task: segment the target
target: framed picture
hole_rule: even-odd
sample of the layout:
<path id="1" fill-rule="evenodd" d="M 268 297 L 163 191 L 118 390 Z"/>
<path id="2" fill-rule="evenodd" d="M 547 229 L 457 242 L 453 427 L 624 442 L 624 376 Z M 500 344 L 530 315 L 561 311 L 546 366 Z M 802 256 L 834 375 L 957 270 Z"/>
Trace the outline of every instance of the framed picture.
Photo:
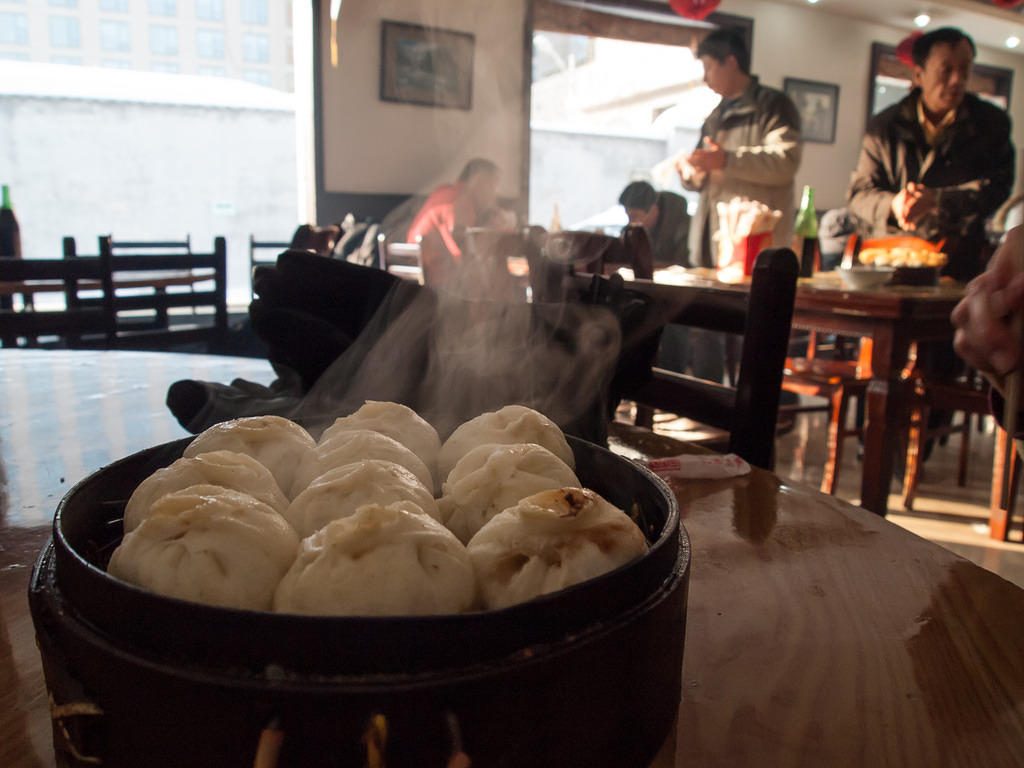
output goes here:
<path id="1" fill-rule="evenodd" d="M 472 105 L 472 79 L 475 36 L 467 33 L 386 20 L 382 22 L 380 88 L 380 99 L 385 101 L 469 110 Z"/>
<path id="2" fill-rule="evenodd" d="M 835 139 L 839 93 L 839 85 L 787 77 L 784 81 L 784 91 L 793 101 L 801 116 L 803 140 L 811 142 L 834 143 Z"/>

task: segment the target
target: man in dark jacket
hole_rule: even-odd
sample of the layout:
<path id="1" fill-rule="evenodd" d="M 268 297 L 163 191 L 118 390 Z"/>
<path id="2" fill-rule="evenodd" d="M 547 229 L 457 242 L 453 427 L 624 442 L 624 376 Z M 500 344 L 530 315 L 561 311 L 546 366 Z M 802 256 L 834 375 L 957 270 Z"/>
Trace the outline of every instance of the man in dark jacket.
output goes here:
<path id="1" fill-rule="evenodd" d="M 903 231 L 933 242 L 945 241 L 943 248 L 950 258 L 942 273 L 965 283 L 982 271 L 989 252 L 985 232 L 985 222 L 1008 197 L 1014 182 L 1014 148 L 1010 139 L 1010 121 L 1005 111 L 965 91 L 976 52 L 972 39 L 956 28 L 941 28 L 917 38 L 912 49 L 914 90 L 900 102 L 877 115 L 871 120 L 848 193 L 850 209 L 870 224 L 875 237 Z"/>
<path id="2" fill-rule="evenodd" d="M 677 194 L 666 191 L 657 192 L 651 184 L 643 181 L 629 183 L 620 195 L 619 202 L 624 208 L 631 224 L 643 226 L 647 232 L 651 242 L 652 254 L 656 267 L 675 264 L 689 266 L 688 255 L 688 240 L 690 219 L 685 198 Z"/>

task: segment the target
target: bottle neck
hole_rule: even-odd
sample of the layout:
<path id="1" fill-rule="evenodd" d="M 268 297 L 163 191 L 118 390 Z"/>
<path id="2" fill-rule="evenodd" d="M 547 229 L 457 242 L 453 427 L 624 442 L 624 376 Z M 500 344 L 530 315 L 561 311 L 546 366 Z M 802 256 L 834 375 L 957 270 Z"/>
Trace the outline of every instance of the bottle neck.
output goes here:
<path id="1" fill-rule="evenodd" d="M 2 185 L 2 202 L 0 202 L 0 208 L 5 209 L 11 209 L 9 185 Z"/>

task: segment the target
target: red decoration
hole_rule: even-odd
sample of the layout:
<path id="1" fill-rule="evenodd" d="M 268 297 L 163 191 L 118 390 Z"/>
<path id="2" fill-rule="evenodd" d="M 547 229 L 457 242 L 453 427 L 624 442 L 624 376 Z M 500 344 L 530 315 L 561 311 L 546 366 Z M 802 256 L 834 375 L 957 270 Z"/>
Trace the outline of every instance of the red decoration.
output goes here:
<path id="1" fill-rule="evenodd" d="M 1015 6 L 1020 5 L 1024 0 L 992 0 L 993 4 L 1002 7 L 1007 8 L 1011 8 Z"/>
<path id="2" fill-rule="evenodd" d="M 699 20 L 703 20 L 720 5 L 721 0 L 669 0 L 670 7 L 678 14 L 684 17 Z M 1016 0 L 1020 3 L 1024 0 Z"/>
<path id="3" fill-rule="evenodd" d="M 915 41 L 924 34 L 922 31 L 915 31 L 899 43 L 896 49 L 896 55 L 899 60 L 908 66 L 913 67 L 912 49 Z"/>

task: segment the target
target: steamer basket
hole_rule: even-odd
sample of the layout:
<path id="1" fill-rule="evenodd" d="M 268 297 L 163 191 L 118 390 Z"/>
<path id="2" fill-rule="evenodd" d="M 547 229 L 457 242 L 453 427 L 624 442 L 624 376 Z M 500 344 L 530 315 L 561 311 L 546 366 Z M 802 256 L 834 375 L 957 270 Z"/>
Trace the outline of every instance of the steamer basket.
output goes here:
<path id="1" fill-rule="evenodd" d="M 674 493 L 645 469 L 592 444 L 570 438 L 581 482 L 638 517 L 652 547 L 645 557 L 589 582 L 509 609 L 454 616 L 380 618 L 297 616 L 216 608 L 159 596 L 111 578 L 103 569 L 120 536 L 124 501 L 147 474 L 180 456 L 188 439 L 143 451 L 100 470 L 74 487 L 58 505 L 53 536 L 36 563 L 29 596 L 48 687 L 55 704 L 54 742 L 59 766 L 96 765 L 81 758 L 98 758 L 111 767 L 252 766 L 261 732 L 272 722 L 284 733 L 279 768 L 367 765 L 366 729 L 377 714 L 386 719 L 386 766 L 443 767 L 459 744 L 477 768 L 492 766 L 643 766 L 652 759 L 673 725 L 679 698 L 690 546 L 680 522 Z"/>

